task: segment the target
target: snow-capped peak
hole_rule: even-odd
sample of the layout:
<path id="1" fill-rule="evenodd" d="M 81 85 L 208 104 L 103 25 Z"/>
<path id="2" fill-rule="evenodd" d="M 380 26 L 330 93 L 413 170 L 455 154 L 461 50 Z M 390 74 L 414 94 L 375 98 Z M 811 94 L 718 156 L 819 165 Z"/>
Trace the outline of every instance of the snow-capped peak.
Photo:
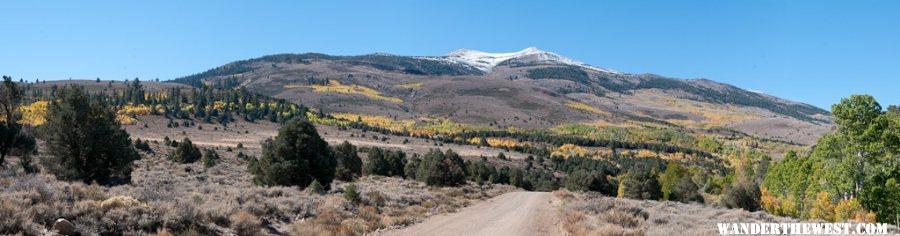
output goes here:
<path id="1" fill-rule="evenodd" d="M 526 63 L 552 63 L 576 66 L 599 71 L 613 73 L 619 73 L 614 71 L 591 66 L 585 63 L 562 56 L 551 52 L 543 51 L 535 47 L 529 47 L 517 52 L 505 53 L 491 53 L 467 49 L 460 49 L 452 52 L 442 57 L 434 58 L 452 62 L 465 64 L 473 67 L 488 73 L 497 65 L 503 62 L 513 59 L 519 60 Z"/>

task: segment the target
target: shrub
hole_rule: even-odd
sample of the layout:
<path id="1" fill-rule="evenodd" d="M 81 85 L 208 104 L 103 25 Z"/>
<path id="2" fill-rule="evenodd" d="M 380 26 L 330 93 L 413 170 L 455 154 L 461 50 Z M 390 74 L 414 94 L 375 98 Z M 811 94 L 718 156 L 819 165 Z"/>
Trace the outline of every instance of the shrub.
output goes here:
<path id="1" fill-rule="evenodd" d="M 334 147 L 333 151 L 337 164 L 335 172 L 335 178 L 344 181 L 352 181 L 354 178 L 362 175 L 362 160 L 358 155 L 357 148 L 345 140 L 343 143 Z"/>
<path id="2" fill-rule="evenodd" d="M 741 208 L 750 211 L 755 211 L 760 209 L 760 199 L 761 195 L 759 187 L 755 182 L 750 181 L 748 182 L 735 182 L 725 191 L 720 200 L 723 205 L 729 208 Z"/>
<path id="3" fill-rule="evenodd" d="M 248 157 L 245 153 L 239 151 L 236 155 L 236 157 L 242 160 L 247 160 L 249 159 L 249 155 Z"/>
<path id="4" fill-rule="evenodd" d="M 361 202 L 361 196 L 358 190 L 356 185 L 352 183 L 349 183 L 344 189 L 344 193 L 343 195 L 346 200 L 354 204 L 357 204 Z"/>
<path id="5" fill-rule="evenodd" d="M 178 143 L 175 150 L 169 154 L 169 158 L 174 161 L 180 163 L 192 163 L 197 161 L 201 159 L 202 154 L 199 148 L 193 144 L 189 138 L 185 137 L 182 142 Z"/>
<path id="6" fill-rule="evenodd" d="M 306 190 L 311 193 L 316 194 L 323 194 L 325 193 L 325 189 L 324 188 L 317 180 L 313 180 L 313 182 L 308 186 Z"/>
<path id="7" fill-rule="evenodd" d="M 261 222 L 259 218 L 247 212 L 242 210 L 234 214 L 229 217 L 231 223 L 231 227 L 234 229 L 236 234 L 241 236 L 250 235 L 255 235 L 259 234 Z"/>
<path id="8" fill-rule="evenodd" d="M 132 162 L 140 158 L 133 146 L 128 134 L 116 120 L 115 110 L 107 103 L 102 94 L 92 98 L 82 86 L 67 86 L 58 90 L 54 99 L 50 102 L 46 115 L 46 123 L 42 126 L 44 131 L 43 138 L 47 144 L 47 150 L 51 157 L 46 160 L 47 167 L 60 178 L 70 180 L 78 179 L 87 182 L 96 181 L 100 183 L 129 182 L 132 169 Z"/>
<path id="9" fill-rule="evenodd" d="M 148 141 L 142 141 L 141 139 L 137 139 L 134 143 L 134 147 L 139 150 L 148 153 L 153 153 L 153 150 L 150 148 L 149 143 Z"/>
<path id="10" fill-rule="evenodd" d="M 204 166 L 209 167 L 215 166 L 221 159 L 220 157 L 215 150 L 211 149 L 205 149 L 205 151 L 203 155 L 203 160 Z"/>
<path id="11" fill-rule="evenodd" d="M 313 180 L 317 180 L 324 186 L 330 186 L 335 174 L 336 162 L 327 143 L 320 137 L 313 125 L 304 118 L 295 118 L 283 125 L 274 139 L 269 139 L 263 142 L 262 155 L 258 160 L 252 161 L 250 170 L 254 175 L 253 181 L 258 185 L 285 185 L 308 186 Z"/>

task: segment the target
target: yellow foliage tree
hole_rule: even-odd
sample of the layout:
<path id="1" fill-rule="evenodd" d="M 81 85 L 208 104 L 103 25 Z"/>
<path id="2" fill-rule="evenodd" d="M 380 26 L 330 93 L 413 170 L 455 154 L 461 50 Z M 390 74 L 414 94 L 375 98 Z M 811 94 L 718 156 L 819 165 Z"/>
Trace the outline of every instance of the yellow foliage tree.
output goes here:
<path id="1" fill-rule="evenodd" d="M 818 219 L 825 220 L 831 222 L 835 221 L 835 207 L 832 203 L 827 192 L 819 192 L 816 196 L 809 213 L 809 219 Z"/>
<path id="2" fill-rule="evenodd" d="M 512 148 L 518 146 L 529 146 L 526 144 L 520 143 L 514 140 L 508 139 L 490 138 L 486 138 L 488 145 L 492 147 L 505 147 Z M 471 138 L 466 141 L 472 144 L 478 144 L 482 141 L 480 137 L 474 137 L 476 138 Z"/>
<path id="3" fill-rule="evenodd" d="M 551 156 L 561 156 L 559 157 L 567 158 L 577 156 L 587 156 L 591 152 L 590 151 L 582 147 L 572 144 L 565 144 L 554 150 L 551 154 Z"/>
<path id="4" fill-rule="evenodd" d="M 343 85 L 340 81 L 336 80 L 329 80 L 329 83 L 326 85 L 311 85 L 307 86 L 291 85 L 287 85 L 283 88 L 310 88 L 317 92 L 328 92 L 335 93 L 356 94 L 379 100 L 397 103 L 401 103 L 404 102 L 400 98 L 384 96 L 380 91 L 367 87 L 354 84 L 352 85 Z"/>
<path id="5" fill-rule="evenodd" d="M 37 101 L 30 104 L 21 106 L 20 105 L 19 109 L 22 114 L 22 117 L 19 121 L 20 124 L 26 124 L 34 126 L 41 125 L 46 121 L 44 116 L 46 112 L 49 103 L 46 101 Z"/>
<path id="6" fill-rule="evenodd" d="M 867 212 L 862 206 L 856 198 L 851 198 L 849 199 L 843 199 L 838 202 L 835 206 L 834 211 L 834 220 L 837 222 L 842 222 L 850 220 L 854 220 L 860 222 L 867 222 L 874 223 L 875 218 L 875 214 L 871 212 Z"/>
<path id="7" fill-rule="evenodd" d="M 773 196 L 767 188 L 761 188 L 760 191 L 761 195 L 760 200 L 762 207 L 765 211 L 775 215 L 782 215 L 782 205 L 780 200 L 777 196 Z"/>
<path id="8" fill-rule="evenodd" d="M 798 206 L 796 198 L 792 195 L 785 198 L 781 199 L 781 209 L 782 216 L 795 217 L 795 218 L 800 216 L 800 212 Z"/>

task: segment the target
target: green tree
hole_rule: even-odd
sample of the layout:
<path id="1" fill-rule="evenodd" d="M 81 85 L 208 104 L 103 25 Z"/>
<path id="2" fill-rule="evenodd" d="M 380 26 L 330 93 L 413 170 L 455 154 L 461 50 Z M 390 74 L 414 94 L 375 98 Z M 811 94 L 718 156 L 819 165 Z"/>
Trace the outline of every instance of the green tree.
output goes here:
<path id="1" fill-rule="evenodd" d="M 724 145 L 720 142 L 712 138 L 706 137 L 708 136 L 704 136 L 698 140 L 698 145 L 700 148 L 709 152 L 716 153 L 721 153 L 724 148 Z"/>
<path id="2" fill-rule="evenodd" d="M 858 198 L 863 207 L 876 213 L 879 221 L 900 223 L 900 201 L 896 201 L 900 187 L 900 154 L 900 116 L 892 112 L 884 113 L 880 104 L 870 95 L 853 95 L 849 98 L 842 99 L 841 103 L 833 105 L 832 109 L 837 127 L 834 132 L 820 139 L 813 153 L 813 157 L 822 158 L 825 163 L 823 178 L 827 184 L 821 187 L 841 198 Z"/>
<path id="3" fill-rule="evenodd" d="M 674 189 L 676 185 L 680 180 L 682 176 L 685 176 L 687 171 L 683 168 L 675 161 L 670 161 L 667 166 L 665 172 L 659 177 L 659 181 L 661 186 L 661 190 L 663 195 L 662 200 L 669 200 Z"/>
<path id="4" fill-rule="evenodd" d="M 390 167 L 389 176 L 406 177 L 404 169 L 407 161 L 405 153 L 399 150 L 392 151 L 385 151 L 385 157 Z"/>
<path id="5" fill-rule="evenodd" d="M 523 170 L 518 168 L 516 168 L 511 171 L 510 176 L 510 185 L 512 185 L 516 187 L 524 188 L 525 174 Z"/>
<path id="6" fill-rule="evenodd" d="M 100 95 L 91 97 L 83 87 L 74 85 L 64 87 L 56 92 L 56 96 L 51 100 L 45 117 L 47 122 L 43 125 L 44 132 L 43 137 L 47 144 L 47 150 L 51 157 L 46 161 L 47 167 L 55 173 L 61 179 L 73 180 L 77 179 L 87 182 L 114 183 L 130 181 L 131 163 L 140 158 L 133 146 L 128 134 L 117 121 L 114 109 L 108 105 L 104 96 Z"/>
<path id="7" fill-rule="evenodd" d="M 882 108 L 872 96 L 866 95 L 852 95 L 851 97 L 842 99 L 840 103 L 832 106 L 832 113 L 835 117 L 835 122 L 838 126 L 836 133 L 845 145 L 843 148 L 846 154 L 841 159 L 840 169 L 848 176 L 852 184 L 852 189 L 845 189 L 844 195 L 858 196 L 866 178 L 866 165 L 874 164 L 876 156 L 880 155 L 882 145 L 879 141 L 884 128 L 883 119 L 879 119 L 882 113 Z"/>
<path id="8" fill-rule="evenodd" d="M 178 142 L 176 149 L 172 151 L 169 155 L 169 159 L 176 162 L 181 163 L 193 163 L 201 159 L 203 154 L 197 146 L 193 144 L 191 140 L 186 136 L 179 144 Z"/>
<path id="9" fill-rule="evenodd" d="M 404 174 L 405 172 L 407 178 L 410 179 L 416 179 L 417 177 L 417 171 L 420 165 L 421 161 L 417 154 L 413 154 L 413 155 L 408 161 L 404 168 Z"/>
<path id="10" fill-rule="evenodd" d="M 659 200 L 662 196 L 661 188 L 657 179 L 648 165 L 642 163 L 634 166 L 628 170 L 621 183 L 623 185 L 624 191 L 623 196 L 627 198 L 646 200 Z"/>
<path id="11" fill-rule="evenodd" d="M 319 135 L 313 125 L 304 118 L 295 118 L 286 123 L 279 129 L 278 134 L 274 139 L 268 139 L 262 143 L 263 150 L 262 155 L 257 161 L 251 161 L 250 171 L 254 176 L 254 183 L 267 186 L 280 185 L 308 186 L 313 180 L 317 180 L 324 186 L 329 187 L 334 177 L 337 162 L 334 158 L 328 145 Z"/>
<path id="12" fill-rule="evenodd" d="M 385 152 L 382 148 L 373 147 L 368 150 L 368 156 L 367 161 L 365 165 L 365 172 L 369 175 L 373 175 L 390 176 L 390 169 L 391 167 L 389 162 L 386 158 L 384 152 Z"/>
<path id="13" fill-rule="evenodd" d="M 576 191 L 592 191 L 599 192 L 605 195 L 611 196 L 615 193 L 616 187 L 611 184 L 603 173 L 581 169 L 579 169 L 570 174 L 566 178 L 565 186 L 567 190 Z"/>
<path id="14" fill-rule="evenodd" d="M 704 201 L 703 197 L 699 192 L 698 186 L 694 183 L 689 175 L 685 175 L 680 178 L 672 190 L 669 200 L 683 202 L 698 202 L 703 203 Z"/>
<path id="15" fill-rule="evenodd" d="M 418 169 L 416 172 L 417 180 L 422 181 L 431 186 L 456 186 L 465 183 L 466 174 L 465 169 L 465 164 L 461 157 L 450 149 L 445 153 L 437 149 L 432 149 L 423 157 Z"/>
<path id="16" fill-rule="evenodd" d="M 3 83 L 0 87 L 0 116 L 4 119 L 0 125 L 0 167 L 5 167 L 5 160 L 8 155 L 16 153 L 22 156 L 22 161 L 26 162 L 30 160 L 28 156 L 35 148 L 35 139 L 23 132 L 22 127 L 18 122 L 21 118 L 21 114 L 19 110 L 22 98 L 22 93 L 10 76 L 2 76 Z"/>
<path id="17" fill-rule="evenodd" d="M 365 166 L 366 174 L 373 175 L 405 177 L 404 171 L 406 163 L 405 154 L 401 151 L 391 151 L 374 147 L 369 149 L 368 154 L 368 161 Z"/>
<path id="18" fill-rule="evenodd" d="M 890 105 L 887 110 L 888 112 L 900 115 L 900 106 L 894 105 Z"/>
<path id="19" fill-rule="evenodd" d="M 335 174 L 336 179 L 344 181 L 351 181 L 355 178 L 362 175 L 362 161 L 358 154 L 357 148 L 345 140 L 343 143 L 334 147 L 333 151 L 337 164 Z"/>

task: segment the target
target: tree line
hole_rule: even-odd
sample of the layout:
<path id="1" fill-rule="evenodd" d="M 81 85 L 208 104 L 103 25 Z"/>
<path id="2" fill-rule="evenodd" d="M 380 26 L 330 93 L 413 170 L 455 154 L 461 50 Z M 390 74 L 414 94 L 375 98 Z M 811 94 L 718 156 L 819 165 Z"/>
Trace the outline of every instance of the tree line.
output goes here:
<path id="1" fill-rule="evenodd" d="M 842 221 L 848 219 L 865 219 L 874 214 L 878 221 L 900 223 L 900 151 L 900 115 L 895 107 L 891 107 L 885 112 L 882 107 L 871 95 L 854 95 L 831 107 L 837 126 L 834 131 L 820 138 L 810 153 L 803 154 L 788 152 L 783 160 L 774 164 L 767 173 L 763 182 L 764 192 L 763 196 L 766 210 L 774 214 L 811 219 L 822 219 L 832 221 Z"/>
<path id="2" fill-rule="evenodd" d="M 116 110 L 111 106 L 113 97 L 103 94 L 91 94 L 82 86 L 72 85 L 54 89 L 45 116 L 46 122 L 38 127 L 20 124 L 21 113 L 18 108 L 21 104 L 24 92 L 7 76 L 3 76 L 3 85 L 0 89 L 0 110 L 4 118 L 0 134 L 0 166 L 6 167 L 5 159 L 7 155 L 16 155 L 25 172 L 35 172 L 40 170 L 30 158 L 36 151 L 35 139 L 42 139 L 46 144 L 48 156 L 40 161 L 44 168 L 53 173 L 59 178 L 65 180 L 77 180 L 107 184 L 125 183 L 130 181 L 131 163 L 140 157 L 128 134 L 121 126 L 116 118 Z"/>

